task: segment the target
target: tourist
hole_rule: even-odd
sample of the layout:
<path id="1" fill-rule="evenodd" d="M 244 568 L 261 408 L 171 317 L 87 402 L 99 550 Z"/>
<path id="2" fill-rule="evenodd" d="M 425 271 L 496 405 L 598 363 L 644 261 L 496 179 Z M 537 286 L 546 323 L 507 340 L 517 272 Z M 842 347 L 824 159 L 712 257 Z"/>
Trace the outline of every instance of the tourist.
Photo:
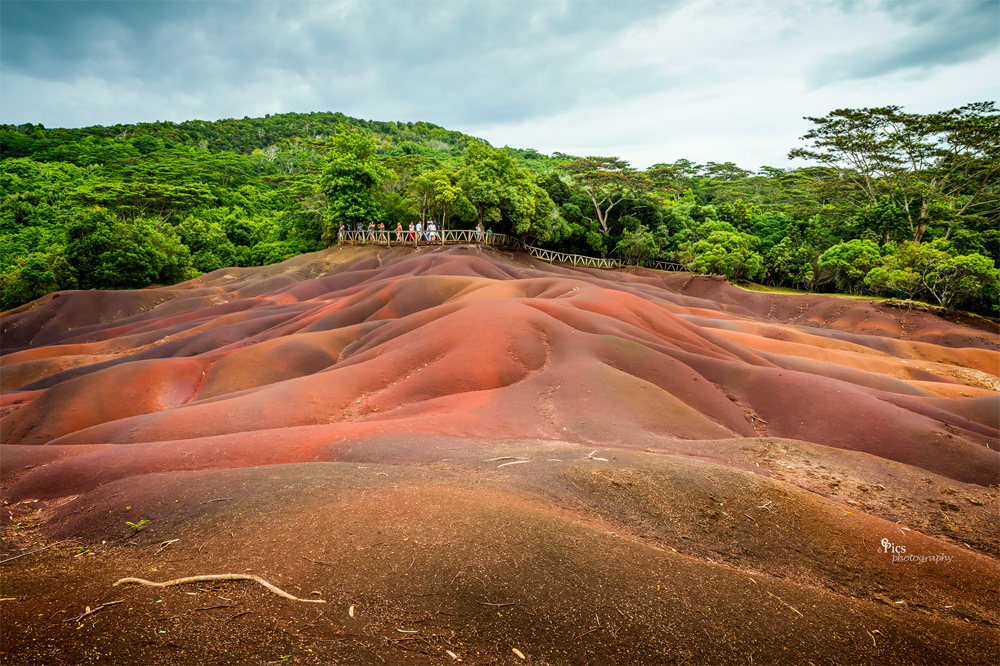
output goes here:
<path id="1" fill-rule="evenodd" d="M 414 223 L 410 221 L 408 228 L 409 233 L 408 236 L 408 240 L 412 242 L 415 241 L 415 230 Z"/>
<path id="2" fill-rule="evenodd" d="M 423 223 L 419 220 L 416 225 L 416 237 L 418 242 L 423 239 Z"/>

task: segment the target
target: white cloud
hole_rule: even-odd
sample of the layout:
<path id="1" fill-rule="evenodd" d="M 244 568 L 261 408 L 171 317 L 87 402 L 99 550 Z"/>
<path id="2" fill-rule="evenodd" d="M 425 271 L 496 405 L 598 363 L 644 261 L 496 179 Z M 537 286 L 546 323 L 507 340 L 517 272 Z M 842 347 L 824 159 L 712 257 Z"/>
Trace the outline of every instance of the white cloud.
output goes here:
<path id="1" fill-rule="evenodd" d="M 887 34 L 911 32 L 910 26 L 899 27 L 889 13 L 845 13 L 838 3 L 748 3 L 696 2 L 643 25 L 625 30 L 601 52 L 603 58 L 619 57 L 622 62 L 653 64 L 667 72 L 665 87 L 647 94 L 609 102 L 595 102 L 538 118 L 525 118 L 518 122 L 474 124 L 469 131 L 495 143 L 582 155 L 618 155 L 641 168 L 686 157 L 699 163 L 733 161 L 750 170 L 763 166 L 792 166 L 785 157 L 811 125 L 802 116 L 822 116 L 836 108 L 901 105 L 911 111 L 927 113 L 996 97 L 1000 56 L 996 52 L 977 61 L 924 68 L 899 68 L 879 76 L 816 82 L 813 72 L 849 55 L 883 48 Z"/>
<path id="2" fill-rule="evenodd" d="M 571 153 L 618 155 L 639 166 L 678 159 L 733 161 L 747 168 L 786 165 L 785 156 L 808 127 L 803 115 L 821 116 L 836 108 L 897 104 L 924 113 L 997 97 L 998 44 L 982 40 L 983 7 L 1000 9 L 1000 0 L 971 3 L 886 3 L 827 0 L 604 2 L 255 2 L 70 3 L 62 13 L 44 13 L 45 4 L 4 0 L 0 66 L 0 121 L 64 126 L 252 116 L 289 111 L 337 111 L 367 119 L 428 121 L 483 137 L 495 144 Z"/>

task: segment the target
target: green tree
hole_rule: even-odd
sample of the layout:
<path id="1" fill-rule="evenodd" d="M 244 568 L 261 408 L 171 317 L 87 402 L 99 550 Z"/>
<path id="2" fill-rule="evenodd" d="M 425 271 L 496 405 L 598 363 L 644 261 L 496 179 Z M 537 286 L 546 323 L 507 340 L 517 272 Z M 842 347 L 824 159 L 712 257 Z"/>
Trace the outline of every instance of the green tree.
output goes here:
<path id="1" fill-rule="evenodd" d="M 864 283 L 868 290 L 874 293 L 887 296 L 901 296 L 911 300 L 915 298 L 917 294 L 921 292 L 923 285 L 922 277 L 912 270 L 908 269 L 891 268 L 884 265 L 871 269 L 864 279 Z"/>
<path id="2" fill-rule="evenodd" d="M 197 271 L 203 273 L 234 265 L 237 251 L 220 224 L 209 222 L 189 216 L 175 228 L 181 242 L 190 250 L 192 267 Z"/>
<path id="3" fill-rule="evenodd" d="M 755 237 L 732 231 L 712 231 L 707 237 L 687 246 L 685 253 L 691 257 L 691 263 L 694 269 L 700 272 L 722 275 L 735 280 L 749 279 L 759 273 L 763 264 L 762 258 L 756 251 L 757 241 Z"/>
<path id="4" fill-rule="evenodd" d="M 58 247 L 47 253 L 36 252 L 14 258 L 13 262 L 0 272 L 0 296 L 2 300 L 1 310 L 5 310 L 28 302 L 56 290 L 74 288 L 76 284 L 75 274 Z"/>
<path id="5" fill-rule="evenodd" d="M 658 253 L 658 248 L 653 236 L 645 226 L 640 225 L 635 231 L 624 230 L 621 238 L 616 245 L 616 251 L 624 263 L 630 265 L 638 265 L 653 258 Z"/>
<path id="6" fill-rule="evenodd" d="M 103 209 L 95 208 L 78 215 L 66 228 L 66 258 L 75 272 L 79 287 L 83 289 L 120 289 L 141 288 L 157 282 L 170 284 L 186 276 L 190 263 L 187 249 L 170 232 L 161 233 L 152 221 L 145 219 L 124 222 Z"/>
<path id="7" fill-rule="evenodd" d="M 485 226 L 499 225 L 503 231 L 544 242 L 553 236 L 553 204 L 548 194 L 537 182 L 531 173 L 517 164 L 507 151 L 495 149 L 482 142 L 473 142 L 469 146 L 465 156 L 463 167 L 458 171 L 458 183 L 469 202 L 476 209 L 478 221 Z"/>
<path id="8" fill-rule="evenodd" d="M 864 278 L 872 268 L 880 263 L 882 257 L 878 247 L 873 241 L 856 239 L 835 245 L 827 250 L 819 257 L 818 266 L 832 272 L 838 288 L 853 294 L 861 284 Z"/>
<path id="9" fill-rule="evenodd" d="M 976 212 L 1000 223 L 1000 209 L 997 205 L 1000 177 L 1000 115 L 993 102 L 971 104 L 947 111 L 925 115 L 905 113 L 899 106 L 856 109 L 839 109 L 822 118 L 806 118 L 817 125 L 801 138 L 812 142 L 811 148 L 795 148 L 788 157 L 809 159 L 835 169 L 852 187 L 840 191 L 856 209 L 880 205 L 885 199 L 905 214 L 913 241 L 919 241 L 932 223 L 946 224 L 949 233 L 969 213 Z"/>
<path id="10" fill-rule="evenodd" d="M 628 162 L 616 157 L 586 157 L 575 160 L 563 168 L 571 175 L 574 184 L 586 192 L 593 206 L 601 231 L 605 235 L 610 235 L 609 215 L 614 207 L 625 200 L 639 198 L 652 188 L 653 184 L 645 174 L 630 167 Z"/>
<path id="11" fill-rule="evenodd" d="M 986 295 L 994 295 L 1000 283 L 1000 272 L 995 267 L 991 259 L 980 254 L 955 255 L 947 251 L 948 245 L 944 240 L 925 244 L 909 242 L 901 244 L 895 254 L 888 257 L 884 266 L 887 270 L 908 272 L 919 276 L 923 291 L 941 307 L 950 307 L 963 303 L 970 306 L 983 307 L 988 311 L 996 311 L 997 305 L 996 301 L 981 303 Z M 881 275 L 875 274 L 872 281 L 879 279 Z"/>
<path id="12" fill-rule="evenodd" d="M 390 175 L 389 170 L 381 164 L 376 155 L 377 143 L 375 137 L 365 131 L 343 128 L 332 140 L 334 149 L 322 174 L 320 184 L 327 201 L 323 241 L 328 244 L 335 243 L 341 223 L 355 225 L 383 219 L 383 210 L 376 200 L 376 191 Z"/>

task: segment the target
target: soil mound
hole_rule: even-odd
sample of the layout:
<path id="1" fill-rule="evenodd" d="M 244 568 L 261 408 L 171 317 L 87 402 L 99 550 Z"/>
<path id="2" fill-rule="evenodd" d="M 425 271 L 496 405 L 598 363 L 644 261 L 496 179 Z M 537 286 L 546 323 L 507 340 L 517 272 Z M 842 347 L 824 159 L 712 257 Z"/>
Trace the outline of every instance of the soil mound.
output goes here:
<path id="1" fill-rule="evenodd" d="M 336 248 L 265 267 L 221 270 L 178 285 L 131 292 L 63 292 L 9 314 L 0 322 L 5 556 L 3 602 L 5 649 L 17 662 L 98 661 L 169 663 L 297 660 L 303 663 L 346 661 L 509 663 L 998 662 L 1000 521 L 1000 334 L 858 299 L 749 292 L 712 278 L 638 270 L 616 272 L 552 266 L 523 255 L 468 248 Z M 119 577 L 166 579 L 225 572 L 256 574 L 299 597 L 325 598 L 327 606 L 286 601 L 249 582 L 111 588 Z M 62 620 L 116 599 L 123 601 L 72 623 L 70 634 Z"/>

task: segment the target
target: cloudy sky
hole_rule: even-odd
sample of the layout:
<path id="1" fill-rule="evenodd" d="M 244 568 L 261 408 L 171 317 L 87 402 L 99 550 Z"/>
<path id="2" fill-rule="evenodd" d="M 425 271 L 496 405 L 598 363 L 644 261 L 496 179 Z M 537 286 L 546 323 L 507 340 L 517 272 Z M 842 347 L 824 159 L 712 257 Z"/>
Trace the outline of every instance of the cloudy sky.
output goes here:
<path id="1" fill-rule="evenodd" d="M 1000 0 L 316 0 L 312 1 L 0 0 L 0 123 L 73 127 L 161 120 L 238 118 L 283 112 L 336 111 L 364 119 L 428 121 L 502 145 L 583 155 L 617 155 L 639 167 L 686 158 L 700 163 L 733 161 L 746 168 L 792 165 L 784 157 L 810 125 L 802 116 L 822 116 L 834 109 L 896 104 L 915 112 L 931 112 L 1000 98 Z"/>

